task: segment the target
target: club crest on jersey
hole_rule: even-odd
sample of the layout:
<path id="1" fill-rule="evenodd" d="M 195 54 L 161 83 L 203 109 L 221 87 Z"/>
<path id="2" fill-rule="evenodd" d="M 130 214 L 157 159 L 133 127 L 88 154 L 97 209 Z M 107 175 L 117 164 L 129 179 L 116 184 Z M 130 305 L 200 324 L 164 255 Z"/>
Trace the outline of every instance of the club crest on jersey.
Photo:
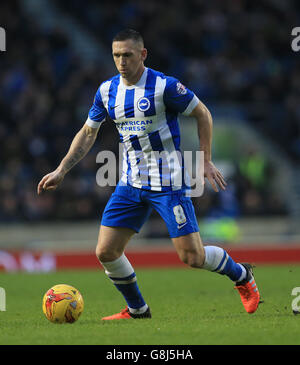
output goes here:
<path id="1" fill-rule="evenodd" d="M 150 101 L 149 99 L 145 97 L 141 97 L 137 102 L 137 107 L 139 111 L 143 112 L 147 111 L 150 107 Z"/>
<path id="2" fill-rule="evenodd" d="M 176 89 L 178 94 L 185 95 L 187 92 L 187 90 L 185 86 L 179 82 L 176 85 Z"/>

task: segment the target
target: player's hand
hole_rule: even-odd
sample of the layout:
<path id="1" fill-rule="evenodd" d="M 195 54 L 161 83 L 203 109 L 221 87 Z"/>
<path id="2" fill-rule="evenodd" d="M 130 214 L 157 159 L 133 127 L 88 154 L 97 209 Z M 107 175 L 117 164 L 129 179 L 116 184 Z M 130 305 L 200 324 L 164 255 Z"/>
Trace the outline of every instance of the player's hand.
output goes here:
<path id="1" fill-rule="evenodd" d="M 220 171 L 219 171 L 211 161 L 205 161 L 204 164 L 204 177 L 208 180 L 215 192 L 219 192 L 218 186 L 223 190 L 227 189 L 226 188 L 227 183 L 226 183 L 224 178 Z"/>
<path id="2" fill-rule="evenodd" d="M 38 185 L 37 190 L 38 195 L 39 195 L 43 192 L 42 191 L 50 190 L 55 190 L 62 181 L 64 179 L 64 175 L 61 171 L 57 170 L 54 171 L 44 176 L 41 180 Z"/>

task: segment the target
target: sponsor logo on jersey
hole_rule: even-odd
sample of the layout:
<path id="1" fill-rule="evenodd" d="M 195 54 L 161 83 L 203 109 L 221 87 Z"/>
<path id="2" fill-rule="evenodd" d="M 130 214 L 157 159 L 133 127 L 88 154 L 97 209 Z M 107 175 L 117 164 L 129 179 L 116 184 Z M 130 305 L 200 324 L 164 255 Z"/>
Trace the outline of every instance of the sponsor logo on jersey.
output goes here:
<path id="1" fill-rule="evenodd" d="M 146 130 L 148 125 L 153 123 L 152 119 L 149 119 L 145 120 L 136 120 L 124 121 L 117 123 L 116 124 L 117 127 L 119 131 L 144 131 Z"/>

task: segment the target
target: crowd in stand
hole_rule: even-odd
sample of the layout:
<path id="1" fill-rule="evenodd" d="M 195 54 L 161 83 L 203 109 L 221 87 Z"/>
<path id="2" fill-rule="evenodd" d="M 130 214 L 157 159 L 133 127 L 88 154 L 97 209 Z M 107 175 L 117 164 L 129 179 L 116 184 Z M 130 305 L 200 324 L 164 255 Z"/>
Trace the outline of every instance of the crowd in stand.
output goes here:
<path id="1" fill-rule="evenodd" d="M 291 33 L 293 28 L 300 24 L 300 3 L 296 1 L 264 0 L 259 1 L 245 0 L 213 0 L 209 1 L 195 0 L 168 0 L 162 1 L 150 0 L 143 2 L 136 0 L 123 1 L 119 0 L 112 2 L 108 0 L 83 2 L 79 0 L 67 0 L 63 2 L 56 0 L 57 5 L 75 16 L 92 31 L 96 37 L 110 49 L 111 40 L 118 30 L 129 27 L 139 30 L 144 35 L 146 46 L 149 50 L 148 62 L 152 67 L 163 71 L 167 74 L 174 75 L 185 82 L 206 103 L 232 103 L 239 104 L 247 119 L 251 120 L 259 128 L 278 142 L 295 161 L 300 161 L 300 117 L 299 103 L 300 81 L 299 55 L 291 50 Z"/>
<path id="2" fill-rule="evenodd" d="M 203 1 L 153 1 L 95 1 L 66 0 L 57 4 L 61 10 L 76 18 L 95 35 L 110 50 L 112 37 L 121 29 L 128 27 L 137 29 L 143 34 L 147 48 L 151 50 L 147 64 L 151 67 L 177 77 L 194 91 L 208 105 L 219 103 L 235 104 L 247 119 L 282 146 L 294 161 L 300 161 L 300 69 L 296 67 L 296 59 L 290 48 L 291 25 L 300 24 L 296 3 L 265 0 L 255 4 L 251 0 Z M 110 121 L 105 122 L 94 148 L 85 159 L 67 175 L 63 184 L 55 193 L 36 196 L 36 186 L 43 175 L 53 170 L 66 153 L 75 134 L 85 121 L 96 90 L 102 81 L 112 76 L 105 64 L 85 65 L 73 52 L 66 34 L 59 28 L 50 32 L 42 31 L 33 20 L 25 17 L 17 0 L 0 4 L 0 25 L 4 25 L 7 31 L 7 51 L 0 54 L 0 222 L 13 222 L 55 220 L 98 219 L 113 188 L 100 188 L 96 183 L 96 153 L 103 149 L 118 151 L 118 134 Z M 271 176 L 268 162 L 263 163 L 259 173 L 254 175 L 252 161 L 257 156 L 244 156 L 232 179 L 232 189 L 218 195 L 209 191 L 196 201 L 196 210 L 199 217 L 224 214 L 234 217 L 261 214 L 277 214 L 286 213 L 284 203 L 270 198 L 266 187 Z"/>

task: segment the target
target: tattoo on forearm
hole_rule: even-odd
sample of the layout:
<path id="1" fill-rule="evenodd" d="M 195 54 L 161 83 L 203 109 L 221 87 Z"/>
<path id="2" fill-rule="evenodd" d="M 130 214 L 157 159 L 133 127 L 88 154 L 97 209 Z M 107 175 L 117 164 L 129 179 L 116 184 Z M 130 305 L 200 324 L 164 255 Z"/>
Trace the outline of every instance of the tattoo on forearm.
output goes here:
<path id="1" fill-rule="evenodd" d="M 85 135 L 86 131 L 82 129 L 81 131 L 77 133 L 77 134 L 73 140 L 69 150 L 67 154 L 60 164 L 60 168 L 65 174 L 80 161 L 87 153 L 95 142 L 96 134 L 94 135 Z"/>
<path id="2" fill-rule="evenodd" d="M 79 146 L 73 151 L 72 156 L 70 159 L 67 159 L 64 165 L 65 170 L 68 171 L 80 161 L 84 156 L 86 152 L 83 148 Z"/>

